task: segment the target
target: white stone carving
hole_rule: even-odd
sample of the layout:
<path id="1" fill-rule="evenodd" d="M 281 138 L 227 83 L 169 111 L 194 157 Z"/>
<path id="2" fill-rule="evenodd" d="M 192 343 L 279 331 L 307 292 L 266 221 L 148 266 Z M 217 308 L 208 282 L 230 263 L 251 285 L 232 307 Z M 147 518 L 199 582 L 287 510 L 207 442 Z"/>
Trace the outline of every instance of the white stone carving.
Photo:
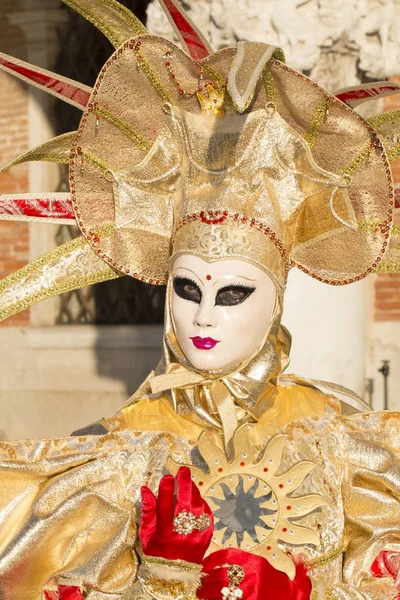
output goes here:
<path id="1" fill-rule="evenodd" d="M 240 39 L 259 41 L 281 46 L 285 51 L 288 63 L 295 68 L 304 71 L 330 90 L 355 84 L 370 79 L 380 80 L 399 73 L 400 47 L 397 38 L 400 27 L 400 0 L 186 0 L 181 3 L 194 21 L 208 38 L 215 50 L 228 46 Z M 148 27 L 151 32 L 174 39 L 171 29 L 156 0 L 152 0 L 148 10 Z"/>

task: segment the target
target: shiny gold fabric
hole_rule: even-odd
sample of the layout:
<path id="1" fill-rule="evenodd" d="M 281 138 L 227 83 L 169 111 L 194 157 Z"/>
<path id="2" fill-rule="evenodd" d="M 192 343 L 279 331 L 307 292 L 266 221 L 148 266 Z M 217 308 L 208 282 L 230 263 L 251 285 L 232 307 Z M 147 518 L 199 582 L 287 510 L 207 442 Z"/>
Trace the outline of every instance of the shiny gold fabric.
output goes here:
<path id="1" fill-rule="evenodd" d="M 42 587 L 56 584 L 58 577 L 79 582 L 86 588 L 89 600 L 120 600 L 148 598 L 136 577 L 137 560 L 130 550 L 137 543 L 136 524 L 139 518 L 137 503 L 141 485 L 148 481 L 155 490 L 170 457 L 179 463 L 200 462 L 194 446 L 200 428 L 193 415 L 179 416 L 174 414 L 167 399 L 162 397 L 155 399 L 144 399 L 125 408 L 117 432 L 99 436 L 23 442 L 1 442 L 0 447 L 0 588 L 3 600 L 41 600 Z M 316 467 L 295 494 L 318 493 L 326 499 L 328 505 L 301 518 L 296 523 L 312 529 L 320 539 L 320 546 L 281 543 L 280 547 L 307 561 L 312 569 L 314 597 L 320 600 L 335 596 L 347 600 L 362 600 L 361 591 L 370 600 L 388 600 L 396 595 L 392 581 L 370 579 L 369 566 L 381 549 L 400 550 L 399 524 L 400 456 L 399 437 L 400 413 L 368 413 L 346 417 L 341 415 L 339 402 L 310 388 L 295 385 L 287 387 L 274 387 L 270 394 L 270 406 L 252 426 L 251 435 L 258 456 L 272 436 L 280 433 L 287 436 L 281 466 L 282 473 L 302 460 L 312 461 Z M 211 428 L 213 439 L 221 448 L 221 435 L 217 429 Z M 345 549 L 345 565 L 342 571 L 342 553 Z"/>

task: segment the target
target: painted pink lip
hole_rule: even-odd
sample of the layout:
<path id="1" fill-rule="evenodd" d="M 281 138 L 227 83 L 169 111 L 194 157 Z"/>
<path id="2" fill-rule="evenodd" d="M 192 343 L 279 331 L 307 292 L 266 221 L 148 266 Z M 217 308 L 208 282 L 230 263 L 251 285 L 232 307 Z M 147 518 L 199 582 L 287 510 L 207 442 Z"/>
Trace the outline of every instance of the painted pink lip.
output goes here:
<path id="1" fill-rule="evenodd" d="M 197 336 L 196 337 L 192 337 L 190 338 L 195 346 L 195 347 L 199 349 L 210 350 L 214 348 L 220 342 L 211 338 L 204 338 Z"/>

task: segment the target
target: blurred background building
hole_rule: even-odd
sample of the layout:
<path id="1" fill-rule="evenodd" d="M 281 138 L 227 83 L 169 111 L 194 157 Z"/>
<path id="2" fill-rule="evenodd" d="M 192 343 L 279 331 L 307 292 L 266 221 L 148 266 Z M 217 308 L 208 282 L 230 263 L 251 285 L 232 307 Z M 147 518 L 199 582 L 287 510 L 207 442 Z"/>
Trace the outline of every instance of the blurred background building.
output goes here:
<path id="1" fill-rule="evenodd" d="M 63 435 L 119 408 L 156 364 L 161 352 L 164 291 L 126 277 L 46 301 L 0 324 L 0 439 Z M 211 41 L 215 51 L 242 38 L 282 46 L 290 65 L 304 72 L 330 91 L 363 82 L 386 79 L 400 80 L 400 46 L 397 33 L 400 28 L 400 0 L 186 0 L 182 4 Z M 384 408 L 382 361 L 391 361 L 388 382 L 388 407 L 400 410 L 400 275 L 374 275 L 364 282 L 334 289 L 299 273 L 290 274 L 284 320 L 294 336 L 291 372 L 348 386 L 371 402 L 374 409 Z M 0 51 L 91 85 L 112 50 L 111 45 L 92 25 L 57 0 L 0 0 Z M 0 165 L 57 134 L 77 130 L 80 112 L 0 72 Z M 77 235 L 74 227 L 0 222 L 0 279 L 8 275 L 34 258 Z M 48 163 L 29 163 L 0 174 L 0 194 L 36 191 L 68 190 L 67 166 Z M 145 23 L 151 32 L 173 38 L 170 27 L 155 0 L 122 0 Z M 367 116 L 400 107 L 400 95 L 368 106 Z M 400 164 L 393 163 L 395 178 L 400 181 Z"/>

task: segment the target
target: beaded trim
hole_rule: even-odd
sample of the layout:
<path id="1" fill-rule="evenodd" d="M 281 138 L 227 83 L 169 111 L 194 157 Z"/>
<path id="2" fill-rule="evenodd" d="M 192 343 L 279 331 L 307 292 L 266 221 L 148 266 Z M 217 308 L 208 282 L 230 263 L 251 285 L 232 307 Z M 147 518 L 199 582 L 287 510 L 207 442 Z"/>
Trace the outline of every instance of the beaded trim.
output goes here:
<path id="1" fill-rule="evenodd" d="M 375 117 L 371 117 L 366 121 L 373 127 L 379 127 L 390 122 L 395 123 L 400 120 L 400 109 L 395 110 L 386 112 L 382 114 L 374 116 Z"/>
<path id="2" fill-rule="evenodd" d="M 400 144 L 397 144 L 397 145 L 393 147 L 389 150 L 387 151 L 387 155 L 390 162 L 392 162 L 400 158 Z"/>
<path id="3" fill-rule="evenodd" d="M 190 572 L 197 572 L 201 570 L 201 566 L 195 563 L 191 563 L 181 559 L 172 560 L 154 556 L 142 555 L 142 564 L 151 564 L 164 565 L 170 567 L 172 566 L 177 568 L 180 570 Z"/>
<path id="4" fill-rule="evenodd" d="M 343 553 L 344 549 L 344 543 L 343 539 L 339 546 L 339 547 L 324 555 L 313 560 L 308 563 L 308 568 L 313 569 L 325 566 L 339 557 Z"/>
<path id="5" fill-rule="evenodd" d="M 371 141 L 359 154 L 344 171 L 342 175 L 351 175 L 367 162 L 372 150 L 380 151 L 387 175 L 389 196 L 387 223 L 390 227 L 393 217 L 394 191 L 390 167 L 386 153 L 373 127 L 344 103 L 341 109 L 349 111 L 352 117 L 358 119 L 363 126 L 367 128 L 370 134 Z M 327 279 L 312 273 L 302 265 L 293 260 L 289 260 L 282 242 L 276 238 L 276 234 L 262 223 L 241 215 L 229 215 L 229 218 L 244 219 L 244 223 L 249 222 L 250 226 L 256 227 L 271 238 L 279 250 L 287 268 L 296 267 L 300 270 L 318 280 L 333 285 L 343 285 L 360 280 L 377 268 L 386 249 L 386 245 L 382 246 L 380 253 L 370 267 L 360 275 L 341 281 Z M 164 100 L 174 104 L 167 90 L 155 73 L 147 60 L 140 51 L 141 40 L 133 39 L 125 43 L 107 62 L 101 71 L 94 88 L 92 96 L 93 104 L 102 80 L 109 66 L 120 57 L 122 53 L 128 49 L 134 49 L 138 63 L 154 88 Z M 118 264 L 103 252 L 89 239 L 92 247 L 97 254 L 115 268 L 124 273 L 152 284 L 165 284 L 166 280 L 153 280 L 137 273 L 132 274 L 130 269 Z M 270 64 L 291 74 L 317 89 L 323 94 L 325 100 L 330 96 L 316 83 L 311 81 L 304 75 L 292 69 L 278 59 L 270 58 Z M 80 213 L 76 202 L 75 181 L 73 171 L 76 155 L 76 147 L 71 150 L 70 164 L 71 172 L 70 176 L 72 195 L 72 202 L 75 213 Z M 78 141 L 86 124 L 89 112 L 85 110 L 76 139 Z M 107 165 L 101 165 L 99 159 L 81 154 L 81 159 L 91 161 L 98 166 L 107 170 Z M 175 231 L 189 219 L 196 218 L 201 215 L 189 215 L 180 221 L 176 226 Z M 206 61 L 201 61 L 202 66 L 205 67 Z M 84 234 L 86 230 L 80 225 Z"/>
<path id="6" fill-rule="evenodd" d="M 199 220 L 205 224 L 220 224 L 228 219 L 248 225 L 250 227 L 258 229 L 260 233 L 268 236 L 278 249 L 285 264 L 289 268 L 289 263 L 286 250 L 282 241 L 277 237 L 276 233 L 263 223 L 247 216 L 237 213 L 232 214 L 227 210 L 222 211 L 203 211 L 185 216 L 177 222 L 174 228 L 172 236 L 172 244 L 173 244 L 177 231 L 186 224 L 192 221 Z"/>
<path id="7" fill-rule="evenodd" d="M 128 47 L 134 50 L 136 57 L 138 63 L 142 71 L 150 81 L 154 88 L 164 100 L 174 105 L 175 104 L 167 89 L 163 84 L 152 68 L 149 62 L 140 49 L 141 47 L 141 41 L 140 39 L 136 41 L 132 40 L 124 44 L 124 48 Z M 112 58 L 114 59 L 115 55 Z"/>
<path id="8" fill-rule="evenodd" d="M 74 0 L 63 0 L 66 5 L 70 6 L 74 10 L 83 16 L 86 20 L 90 22 L 108 38 L 112 45 L 116 48 L 123 42 L 106 23 L 102 20 L 96 17 L 94 13 L 83 7 L 78 1 Z"/>
<path id="9" fill-rule="evenodd" d="M 88 103 L 88 111 L 91 112 L 97 116 L 104 118 L 107 121 L 115 126 L 126 135 L 144 152 L 148 152 L 151 148 L 151 144 L 129 125 L 125 123 L 120 119 L 116 117 L 106 109 L 104 107 L 100 106 L 98 102 Z"/>
<path id="10" fill-rule="evenodd" d="M 106 36 L 115 48 L 118 48 L 125 40 L 125 38 L 121 38 L 116 34 L 114 29 L 108 26 L 106 21 L 97 17 L 95 12 L 83 7 L 77 0 L 64 0 L 65 3 L 93 24 Z M 119 12 L 122 17 L 131 28 L 134 35 L 145 35 L 148 31 L 135 16 L 124 6 L 112 0 L 97 0 L 97 2 Z"/>
<path id="11" fill-rule="evenodd" d="M 324 122 L 329 115 L 329 108 L 333 101 L 333 97 L 329 96 L 325 96 L 318 104 L 313 114 L 306 134 L 304 139 L 308 144 L 310 148 L 314 147 L 318 137 L 321 128 Z"/>
<path id="12" fill-rule="evenodd" d="M 377 273 L 384 274 L 395 274 L 400 273 L 400 263 L 396 263 L 383 261 L 379 266 L 376 271 Z"/>
<path id="13" fill-rule="evenodd" d="M 266 96 L 267 102 L 272 102 L 276 107 L 277 103 L 277 97 L 276 90 L 272 74 L 267 62 L 264 68 L 263 73 L 263 80 Z"/>

